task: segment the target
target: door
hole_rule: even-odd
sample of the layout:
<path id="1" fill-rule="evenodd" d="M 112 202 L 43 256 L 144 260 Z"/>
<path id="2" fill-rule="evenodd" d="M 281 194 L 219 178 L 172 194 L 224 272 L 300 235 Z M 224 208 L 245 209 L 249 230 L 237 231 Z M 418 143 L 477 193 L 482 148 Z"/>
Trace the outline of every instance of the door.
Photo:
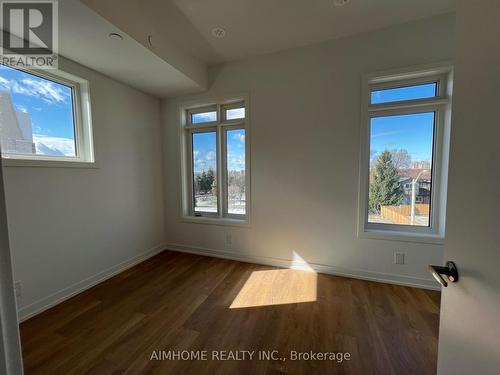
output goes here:
<path id="1" fill-rule="evenodd" d="M 438 360 L 438 374 L 500 374 L 500 2 L 496 0 L 481 0 L 475 1 L 457 0 L 455 79 L 448 191 L 446 240 L 445 245 L 445 261 L 454 261 L 458 267 L 459 281 L 443 289 L 442 298 Z"/>
<path id="2" fill-rule="evenodd" d="M 23 374 L 22 366 L 19 335 L 16 305 L 13 285 L 11 255 L 10 254 L 6 210 L 4 194 L 3 174 L 0 156 L 0 374 L 13 375 Z"/>

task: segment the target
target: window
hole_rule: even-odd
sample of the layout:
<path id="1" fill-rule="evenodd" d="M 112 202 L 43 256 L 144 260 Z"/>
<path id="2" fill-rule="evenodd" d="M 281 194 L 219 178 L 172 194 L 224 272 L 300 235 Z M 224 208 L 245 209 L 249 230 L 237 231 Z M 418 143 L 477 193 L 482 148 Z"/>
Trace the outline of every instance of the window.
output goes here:
<path id="1" fill-rule="evenodd" d="M 404 101 L 420 99 L 436 97 L 438 93 L 438 82 L 431 82 L 433 83 L 428 83 L 409 86 L 405 86 L 393 88 L 388 88 L 377 90 L 371 90 L 371 104 L 377 104 L 401 101 Z"/>
<path id="2" fill-rule="evenodd" d="M 226 130 L 226 135 L 225 137 L 227 146 L 226 151 L 226 159 L 227 197 L 227 206 L 228 214 L 245 215 L 246 211 L 246 201 L 245 199 L 246 183 L 245 179 L 246 175 L 245 159 L 246 161 L 245 144 L 245 129 L 233 129 L 231 130 Z"/>
<path id="3" fill-rule="evenodd" d="M 226 103 L 194 108 L 182 109 L 184 119 L 182 136 L 183 142 L 183 186 L 183 212 L 185 217 L 238 220 L 245 221 L 248 214 L 249 181 L 248 160 L 248 143 L 246 139 L 248 124 L 245 102 L 240 100 Z"/>
<path id="4" fill-rule="evenodd" d="M 191 123 L 193 124 L 197 124 L 209 122 L 213 122 L 217 121 L 217 112 L 215 111 L 208 111 L 206 112 L 192 113 L 191 116 Z"/>
<path id="5" fill-rule="evenodd" d="M 364 234 L 433 237 L 444 237 L 444 204 L 446 184 L 447 158 L 446 154 L 449 132 L 451 73 L 451 68 L 437 68 L 427 71 L 370 78 L 365 84 L 367 103 L 364 110 L 360 189 L 360 216 L 359 230 Z"/>
<path id="6" fill-rule="evenodd" d="M 226 115 L 226 119 L 228 120 L 241 119 L 245 117 L 245 109 L 244 107 L 242 108 L 238 108 L 228 109 L 225 111 Z"/>
<path id="7" fill-rule="evenodd" d="M 414 203 L 424 196 L 430 197 L 432 188 L 426 189 L 420 185 L 424 182 L 432 183 L 433 144 L 435 124 L 435 111 L 409 114 L 372 117 L 370 121 L 370 146 L 369 187 L 368 200 L 369 208 L 368 223 L 379 223 L 424 226 L 430 226 L 430 200 L 426 206 L 414 206 Z"/>
<path id="8" fill-rule="evenodd" d="M 217 152 L 217 132 L 207 132 L 191 133 L 192 145 L 192 166 L 193 194 L 194 212 L 198 213 L 217 213 L 218 209 L 217 194 L 217 162 L 216 158 Z"/>
<path id="9" fill-rule="evenodd" d="M 2 157 L 9 159 L 68 161 L 93 161 L 87 83 L 79 78 L 61 72 L 57 75 L 48 73 L 30 72 L 0 65 L 0 137 Z"/>

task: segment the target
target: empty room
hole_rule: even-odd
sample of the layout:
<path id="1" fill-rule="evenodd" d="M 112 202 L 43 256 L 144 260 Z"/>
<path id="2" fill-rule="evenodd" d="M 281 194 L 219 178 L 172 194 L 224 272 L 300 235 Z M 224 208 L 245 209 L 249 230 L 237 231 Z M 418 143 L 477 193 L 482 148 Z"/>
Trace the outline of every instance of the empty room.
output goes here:
<path id="1" fill-rule="evenodd" d="M 0 375 L 198 374 L 301 375 L 345 374 L 500 375 L 500 126 L 500 1 L 489 0 L 0 0 Z"/>

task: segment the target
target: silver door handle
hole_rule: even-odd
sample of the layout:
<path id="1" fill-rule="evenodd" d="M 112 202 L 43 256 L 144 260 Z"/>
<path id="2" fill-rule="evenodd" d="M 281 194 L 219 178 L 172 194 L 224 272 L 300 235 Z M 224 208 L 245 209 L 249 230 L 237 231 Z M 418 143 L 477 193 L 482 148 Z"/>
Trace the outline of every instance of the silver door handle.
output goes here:
<path id="1" fill-rule="evenodd" d="M 448 281 L 453 283 L 458 281 L 458 271 L 456 266 L 454 262 L 448 261 L 445 266 L 429 265 L 429 270 L 432 274 L 435 279 L 444 287 L 448 286 Z M 447 280 L 443 276 L 446 276 Z"/>

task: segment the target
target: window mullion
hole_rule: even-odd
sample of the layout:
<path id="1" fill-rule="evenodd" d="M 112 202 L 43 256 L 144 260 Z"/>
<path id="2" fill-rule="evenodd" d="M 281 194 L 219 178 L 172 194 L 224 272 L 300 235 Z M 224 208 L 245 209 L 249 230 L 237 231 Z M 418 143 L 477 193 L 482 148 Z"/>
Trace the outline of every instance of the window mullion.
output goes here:
<path id="1" fill-rule="evenodd" d="M 367 113 L 368 113 L 368 118 L 380 117 L 391 116 L 403 115 L 423 113 L 430 112 L 434 112 L 442 109 L 448 102 L 444 103 L 440 102 L 435 102 L 424 105 L 412 107 L 410 106 L 399 106 L 379 108 L 376 110 L 369 109 Z"/>
<path id="2" fill-rule="evenodd" d="M 443 105 L 450 103 L 447 98 L 434 98 L 432 99 L 421 99 L 409 101 L 403 101 L 395 103 L 389 103 L 370 105 L 368 107 L 368 112 L 373 113 L 395 110 L 413 110 L 418 111 L 420 108 L 432 106 Z"/>
<path id="3" fill-rule="evenodd" d="M 221 146 L 222 144 L 221 151 L 221 173 L 222 177 L 221 182 L 222 186 L 221 189 L 222 201 L 221 199 L 222 207 L 222 216 L 227 215 L 228 211 L 228 189 L 227 182 L 228 184 L 227 178 L 228 174 L 227 167 L 228 169 L 227 162 L 227 135 L 225 127 L 221 126 L 221 140 L 222 138 Z"/>
<path id="4" fill-rule="evenodd" d="M 225 178 L 224 179 L 223 154 L 224 144 L 223 129 L 220 122 L 217 127 L 217 181 L 218 179 L 217 186 L 217 192 L 218 214 L 219 218 L 222 218 L 224 214 L 224 208 L 223 206 Z"/>
<path id="5" fill-rule="evenodd" d="M 188 188 L 189 210 L 189 215 L 194 215 L 195 211 L 194 183 L 194 166 L 193 149 L 192 145 L 193 139 L 192 139 L 194 132 L 189 130 L 187 131 L 188 137 L 186 143 L 188 159 L 186 161 L 187 165 L 188 179 Z"/>

